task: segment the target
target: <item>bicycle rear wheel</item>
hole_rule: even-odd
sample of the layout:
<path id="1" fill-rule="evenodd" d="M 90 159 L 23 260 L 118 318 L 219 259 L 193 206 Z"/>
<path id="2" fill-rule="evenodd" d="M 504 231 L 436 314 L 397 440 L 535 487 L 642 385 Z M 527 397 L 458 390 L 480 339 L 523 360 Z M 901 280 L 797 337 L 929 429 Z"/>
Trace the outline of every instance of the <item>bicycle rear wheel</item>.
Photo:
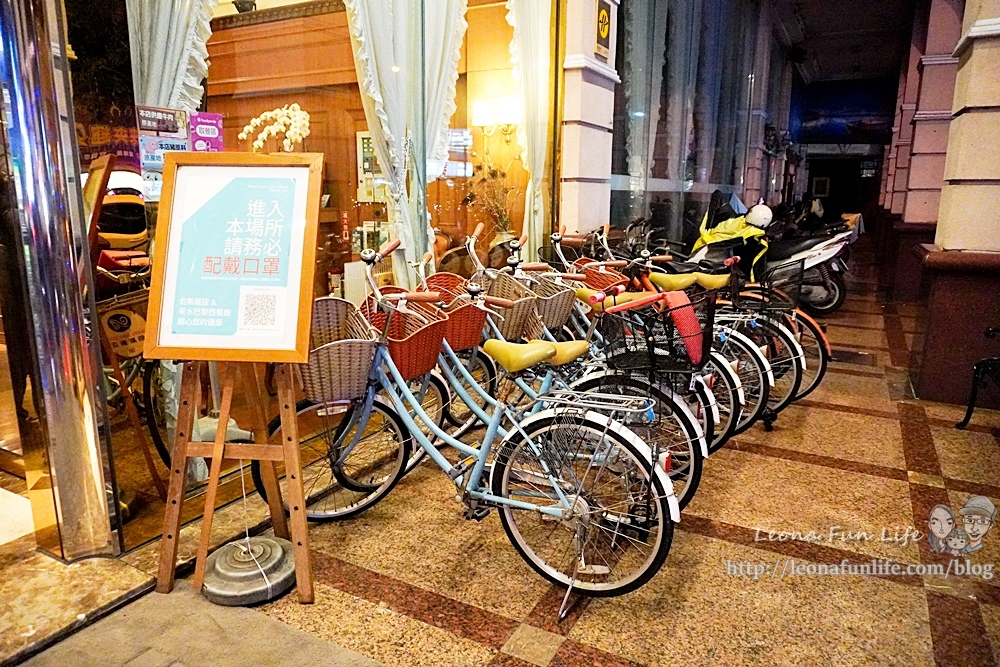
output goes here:
<path id="1" fill-rule="evenodd" d="M 307 518 L 316 521 L 345 519 L 357 515 L 377 503 L 389 493 L 403 475 L 410 457 L 411 437 L 402 421 L 393 408 L 376 396 L 370 416 L 361 437 L 350 452 L 345 451 L 357 430 L 361 410 L 357 402 L 344 411 L 335 412 L 336 407 L 302 400 L 295 405 Z M 259 461 L 253 461 L 250 466 L 253 481 L 262 498 L 267 499 Z M 275 417 L 268 426 L 271 440 L 275 441 L 281 437 L 280 417 Z M 277 464 L 279 480 L 283 477 L 283 464 Z"/>
<path id="2" fill-rule="evenodd" d="M 648 379 L 642 377 L 616 373 L 607 373 L 602 375 L 586 377 L 572 386 L 574 390 L 648 398 L 653 400 L 654 420 L 647 422 L 645 415 L 617 415 L 620 420 L 652 449 L 670 455 L 670 468 L 667 472 L 679 505 L 683 509 L 691 501 L 700 483 L 704 458 L 701 448 L 701 438 L 705 437 L 696 424 L 696 420 L 682 398 L 670 390 L 650 383 Z"/>
<path id="3" fill-rule="evenodd" d="M 770 394 L 771 380 L 768 373 L 770 368 L 766 359 L 753 341 L 728 327 L 722 327 L 716 331 L 715 350 L 730 362 L 730 366 L 738 376 L 743 389 L 744 401 L 743 409 L 730 436 L 738 435 L 754 424 L 762 415 L 767 408 Z"/>
<path id="4" fill-rule="evenodd" d="M 714 453 L 724 446 L 730 437 L 734 434 L 742 415 L 745 399 L 739 377 L 721 353 L 714 351 L 701 372 L 714 395 L 718 409 L 719 419 L 713 435 L 708 444 L 709 454 Z"/>
<path id="5" fill-rule="evenodd" d="M 607 428 L 606 419 L 588 412 L 560 411 L 523 424 L 527 437 L 517 432 L 499 448 L 490 480 L 493 495 L 546 507 L 559 506 L 557 486 L 572 505 L 566 516 L 558 518 L 533 510 L 521 510 L 505 504 L 499 507 L 500 520 L 514 548 L 536 572 L 552 583 L 588 596 L 605 597 L 624 594 L 639 588 L 659 571 L 669 552 L 674 527 L 670 517 L 666 486 L 660 474 L 651 474 L 653 466 L 647 446 L 631 442 L 624 429 Z"/>
<path id="6" fill-rule="evenodd" d="M 409 381 L 408 386 L 410 390 L 421 402 L 421 408 L 430 420 L 440 428 L 444 427 L 449 394 L 445 381 L 434 372 L 426 375 L 426 389 L 423 385 L 425 376 Z M 409 472 L 423 461 L 426 455 L 426 450 L 414 442 L 411 448 L 410 455 L 407 461 L 404 474 Z M 437 438 L 423 421 L 422 417 L 418 420 L 414 411 L 410 410 L 411 415 L 419 425 L 423 434 L 432 444 Z M 388 406 L 391 401 L 383 390 L 380 395 Z"/>
<path id="7" fill-rule="evenodd" d="M 495 396 L 497 392 L 497 372 L 495 363 L 478 348 L 457 353 L 465 368 L 476 382 L 488 395 Z M 450 402 L 444 415 L 453 428 L 449 433 L 452 437 L 459 438 L 477 425 L 479 420 L 456 389 L 452 387 Z M 476 405 L 488 413 L 485 400 L 469 384 L 461 373 L 455 370 L 454 374 L 463 390 Z"/>
<path id="8" fill-rule="evenodd" d="M 794 326 L 793 330 L 796 339 L 802 347 L 804 358 L 804 371 L 802 381 L 794 400 L 798 400 L 805 397 L 811 393 L 820 385 L 826 374 L 830 358 L 825 335 L 820 326 L 814 319 L 800 312 L 795 312 L 788 318 Z"/>

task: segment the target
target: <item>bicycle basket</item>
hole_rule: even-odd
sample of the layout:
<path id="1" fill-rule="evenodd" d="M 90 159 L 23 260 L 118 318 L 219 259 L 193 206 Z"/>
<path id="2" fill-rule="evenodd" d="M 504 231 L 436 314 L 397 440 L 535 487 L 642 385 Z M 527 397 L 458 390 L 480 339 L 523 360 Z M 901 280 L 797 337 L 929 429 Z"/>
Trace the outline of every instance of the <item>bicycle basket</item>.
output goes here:
<path id="1" fill-rule="evenodd" d="M 536 273 L 531 275 L 536 281 L 532 286 L 532 290 L 537 296 L 535 307 L 538 315 L 550 331 L 557 331 L 563 327 L 571 314 L 575 299 L 575 290 L 568 285 Z"/>
<path id="2" fill-rule="evenodd" d="M 361 311 L 376 330 L 386 332 L 388 353 L 405 381 L 424 375 L 437 365 L 438 356 L 441 351 L 448 316 L 438 309 L 425 304 L 407 303 L 407 309 L 414 312 L 393 312 L 390 319 L 386 311 L 379 307 L 374 297 L 370 294 L 361 307 Z M 408 291 L 394 286 L 380 287 L 380 293 L 385 294 L 402 293 Z M 388 331 L 385 330 L 388 319 Z"/>
<path id="3" fill-rule="evenodd" d="M 711 334 L 714 318 L 715 295 L 705 294 L 691 302 L 685 292 L 672 292 L 666 301 L 668 308 L 663 311 L 648 309 L 641 311 L 627 311 L 621 314 L 601 314 L 600 326 L 608 367 L 617 370 L 640 370 L 652 372 L 689 372 L 700 368 L 708 361 L 711 350 Z"/>
<path id="4" fill-rule="evenodd" d="M 574 264 L 575 270 L 584 274 L 586 287 L 596 290 L 605 290 L 620 285 L 626 285 L 629 279 L 623 274 L 613 269 L 604 266 L 588 267 L 587 264 L 592 264 L 594 260 L 587 258 L 580 258 Z"/>
<path id="5" fill-rule="evenodd" d="M 311 338 L 309 360 L 301 369 L 302 386 L 306 397 L 315 403 L 325 403 L 356 398 L 364 394 L 367 385 L 369 373 L 377 346 L 377 335 L 357 307 L 349 301 L 333 297 L 322 297 L 313 302 Z"/>
<path id="6" fill-rule="evenodd" d="M 490 282 L 487 292 L 488 295 L 513 301 L 514 305 L 509 308 L 503 308 L 491 306 L 503 319 L 495 318 L 495 322 L 503 338 L 509 341 L 515 341 L 521 338 L 529 321 L 529 317 L 535 315 L 535 308 L 536 294 L 513 278 L 509 273 L 499 273 Z"/>
<path id="7" fill-rule="evenodd" d="M 432 275 L 426 279 L 428 291 L 439 291 L 446 306 L 448 307 L 444 338 L 455 352 L 476 347 L 482 342 L 487 313 L 473 304 L 471 300 L 455 301 L 467 293 L 465 287 L 467 280 L 456 274 L 441 272 Z"/>
<path id="8" fill-rule="evenodd" d="M 105 336 L 112 350 L 119 359 L 129 359 L 141 356 L 144 342 L 149 293 L 148 287 L 138 291 L 100 301 L 96 304 L 98 317 L 104 330 Z"/>

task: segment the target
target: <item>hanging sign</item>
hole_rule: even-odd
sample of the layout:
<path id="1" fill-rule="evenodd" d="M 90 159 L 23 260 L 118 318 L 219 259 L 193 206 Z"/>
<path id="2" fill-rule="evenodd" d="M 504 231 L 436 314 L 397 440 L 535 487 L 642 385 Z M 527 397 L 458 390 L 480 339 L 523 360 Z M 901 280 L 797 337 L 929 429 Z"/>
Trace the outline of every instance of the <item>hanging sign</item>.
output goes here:
<path id="1" fill-rule="evenodd" d="M 302 363 L 307 362 L 323 154 L 260 155 L 244 153 L 166 153 L 162 196 L 154 245 L 153 272 L 144 351 L 146 358 L 222 361 L 240 361 Z"/>
<path id="2" fill-rule="evenodd" d="M 611 5 L 609 0 L 597 0 L 597 37 L 595 47 L 595 54 L 606 59 L 610 57 L 611 23 Z"/>

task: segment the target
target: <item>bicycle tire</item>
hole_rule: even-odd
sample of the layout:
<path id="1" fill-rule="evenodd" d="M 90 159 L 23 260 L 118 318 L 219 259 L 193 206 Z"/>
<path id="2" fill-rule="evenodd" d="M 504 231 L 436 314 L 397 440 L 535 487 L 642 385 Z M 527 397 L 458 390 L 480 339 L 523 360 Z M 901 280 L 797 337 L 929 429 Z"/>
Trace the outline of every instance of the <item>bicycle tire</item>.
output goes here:
<path id="1" fill-rule="evenodd" d="M 741 390 L 739 377 L 721 353 L 713 350 L 711 357 L 702 373 L 710 376 L 710 388 L 715 395 L 720 418 L 713 437 L 709 440 L 708 447 L 710 455 L 722 448 L 734 434 L 742 415 L 745 399 Z"/>
<path id="2" fill-rule="evenodd" d="M 480 420 L 465 403 L 458 391 L 450 391 L 451 398 L 445 413 L 446 420 L 454 427 L 448 434 L 455 438 L 459 438 L 473 429 Z M 472 364 L 472 368 L 466 367 L 475 379 L 477 372 L 481 371 L 485 379 L 478 382 L 489 396 L 495 396 L 497 392 L 498 374 L 495 362 L 477 347 L 472 350 L 458 353 L 460 359 L 469 354 L 474 355 L 475 360 Z M 464 378 L 460 373 L 455 373 L 456 380 L 464 386 L 466 385 Z M 467 392 L 474 401 L 478 394 L 472 389 Z M 486 406 L 484 402 L 477 401 L 477 405 L 485 410 Z"/>
<path id="3" fill-rule="evenodd" d="M 704 459 L 700 440 L 705 437 L 686 404 L 673 391 L 652 383 L 647 379 L 639 376 L 611 372 L 604 374 L 587 376 L 571 386 L 575 391 L 590 391 L 647 397 L 657 402 L 654 408 L 661 430 L 655 433 L 652 427 L 639 422 L 643 415 L 638 415 L 633 419 L 619 420 L 652 448 L 656 443 L 653 438 L 665 439 L 675 435 L 683 435 L 685 444 L 669 449 L 672 460 L 688 461 L 688 471 L 686 475 L 683 467 L 672 467 L 668 475 L 674 486 L 674 491 L 681 509 L 685 508 L 693 498 L 701 481 Z M 672 429 L 668 419 L 672 419 L 676 429 Z M 664 452 L 663 441 L 659 450 Z"/>
<path id="4" fill-rule="evenodd" d="M 516 430 L 500 447 L 491 473 L 490 486 L 494 495 L 507 498 L 512 495 L 511 478 L 525 477 L 525 472 L 517 473 L 521 460 L 560 460 L 560 473 L 581 460 L 582 446 L 578 445 L 575 451 L 561 451 L 550 443 L 561 431 L 571 444 L 578 436 L 585 436 L 602 444 L 605 438 L 614 449 L 614 460 L 630 474 L 612 470 L 617 482 L 635 491 L 629 497 L 643 498 L 647 510 L 637 513 L 638 503 L 626 505 L 624 517 L 612 518 L 612 509 L 623 506 L 613 504 L 598 512 L 589 509 L 600 501 L 593 492 L 584 495 L 580 484 L 580 493 L 574 493 L 574 507 L 585 506 L 583 518 L 558 519 L 555 527 L 542 525 L 543 539 L 565 537 L 557 529 L 575 520 L 575 526 L 566 532 L 579 536 L 581 526 L 598 526 L 582 539 L 585 549 L 595 537 L 610 540 L 612 549 L 618 550 L 616 566 L 624 560 L 622 553 L 634 545 L 622 539 L 621 546 L 614 544 L 620 536 L 639 544 L 652 538 L 652 546 L 633 574 L 617 582 L 605 583 L 576 579 L 577 565 L 583 554 L 569 552 L 560 545 L 547 552 L 563 556 L 564 566 L 553 565 L 545 554 L 539 554 L 537 546 L 530 545 L 524 534 L 532 528 L 531 521 L 552 524 L 541 512 L 519 510 L 505 504 L 498 507 L 501 523 L 513 547 L 531 568 L 551 583 L 590 597 L 611 597 L 634 591 L 650 580 L 663 566 L 671 545 L 674 527 L 670 514 L 666 487 L 660 474 L 654 472 L 648 449 L 644 452 L 625 436 L 626 429 L 607 428 L 607 420 L 591 413 L 583 414 L 572 424 L 557 412 L 540 415 L 522 425 L 528 437 Z M 615 531 L 609 537 L 610 529 L 600 525 L 614 520 Z M 544 456 L 533 451 L 532 444 L 546 449 Z M 624 534 L 628 529 L 638 529 L 636 539 Z M 602 456 L 605 463 L 613 459 L 612 453 Z M 603 464 L 595 478 L 610 467 Z M 572 574 L 565 573 L 571 566 Z"/>
<path id="5" fill-rule="evenodd" d="M 796 338 L 802 347 L 805 356 L 804 373 L 802 382 L 794 400 L 802 399 L 812 393 L 822 382 L 828 369 L 831 355 L 827 346 L 826 337 L 820 325 L 811 317 L 803 313 L 797 311 L 788 318 L 793 320 Z"/>
<path id="6" fill-rule="evenodd" d="M 725 341 L 719 341 L 718 330 L 715 345 L 716 350 L 731 362 L 736 362 L 735 371 L 741 382 L 745 399 L 743 409 L 735 427 L 730 435 L 732 437 L 746 431 L 759 420 L 768 406 L 770 383 L 768 376 L 768 362 L 754 343 L 749 339 L 738 332 L 725 327 Z"/>
<path id="7" fill-rule="evenodd" d="M 306 497 L 306 515 L 309 520 L 321 522 L 346 519 L 362 513 L 382 500 L 396 485 L 405 473 L 405 468 L 410 455 L 411 437 L 402 420 L 392 407 L 376 396 L 372 406 L 374 419 L 377 412 L 395 431 L 393 438 L 398 444 L 399 452 L 381 473 L 385 474 L 371 492 L 353 491 L 340 484 L 343 476 L 336 473 L 334 464 L 329 458 L 329 442 L 336 443 L 353 421 L 357 409 L 356 404 L 344 412 L 331 440 L 324 440 L 327 447 L 326 453 L 322 452 L 323 442 L 313 448 L 314 439 L 309 437 L 310 428 L 302 428 L 303 417 L 311 412 L 317 413 L 320 423 L 329 432 L 329 417 L 318 415 L 319 411 L 330 408 L 304 399 L 295 404 L 296 418 L 299 423 L 299 435 L 300 449 L 318 454 L 310 460 L 311 456 L 302 456 L 302 481 Z M 263 482 L 259 461 L 253 460 L 251 464 L 251 474 L 255 488 L 266 502 L 267 494 Z M 272 442 L 280 430 L 280 416 L 276 416 L 267 426 Z M 318 484 L 327 484 L 321 488 L 309 482 L 311 474 L 318 476 Z M 324 480 L 327 471 L 321 469 L 322 461 L 327 463 L 329 471 L 329 479 Z M 338 504 L 331 507 L 326 501 L 333 497 Z M 365 447 L 365 437 L 355 447 Z M 317 507 L 320 502 L 327 503 L 321 507 Z M 279 485 L 283 475 L 279 472 Z M 287 501 L 284 507 L 288 512 Z"/>
<path id="8" fill-rule="evenodd" d="M 159 392 L 154 389 L 154 375 L 160 368 L 160 361 L 146 361 L 143 370 L 143 383 L 142 387 L 143 409 L 147 429 L 157 452 L 168 470 L 171 466 L 171 458 L 170 449 L 164 440 L 165 424 L 162 432 L 157 407 L 160 401 Z"/>
<path id="9" fill-rule="evenodd" d="M 450 394 L 447 384 L 436 372 L 432 372 L 429 378 L 427 390 L 424 394 L 421 406 L 425 413 L 434 419 L 436 425 L 443 430 Z M 407 461 L 404 474 L 409 473 L 426 458 L 426 451 L 420 444 L 413 441 L 409 457 Z M 421 425 L 421 421 L 417 419 L 412 409 L 409 413 L 419 425 L 423 434 L 433 445 L 438 438 L 427 426 Z M 414 384 L 419 384 L 420 379 L 411 382 L 411 392 Z"/>

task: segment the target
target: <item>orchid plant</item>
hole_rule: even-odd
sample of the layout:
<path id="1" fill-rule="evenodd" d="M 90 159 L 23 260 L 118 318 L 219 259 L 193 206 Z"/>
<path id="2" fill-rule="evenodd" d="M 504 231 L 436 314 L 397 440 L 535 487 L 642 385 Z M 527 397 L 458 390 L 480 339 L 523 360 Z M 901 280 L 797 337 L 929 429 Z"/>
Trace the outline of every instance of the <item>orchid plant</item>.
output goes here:
<path id="1" fill-rule="evenodd" d="M 290 152 L 294 150 L 295 144 L 301 144 L 310 133 L 310 114 L 301 109 L 297 102 L 277 109 L 263 113 L 250 121 L 239 135 L 240 141 L 247 141 L 254 137 L 251 146 L 252 152 L 259 152 L 263 151 L 269 138 L 273 137 L 285 152 Z M 279 135 L 283 135 L 279 140 Z"/>

